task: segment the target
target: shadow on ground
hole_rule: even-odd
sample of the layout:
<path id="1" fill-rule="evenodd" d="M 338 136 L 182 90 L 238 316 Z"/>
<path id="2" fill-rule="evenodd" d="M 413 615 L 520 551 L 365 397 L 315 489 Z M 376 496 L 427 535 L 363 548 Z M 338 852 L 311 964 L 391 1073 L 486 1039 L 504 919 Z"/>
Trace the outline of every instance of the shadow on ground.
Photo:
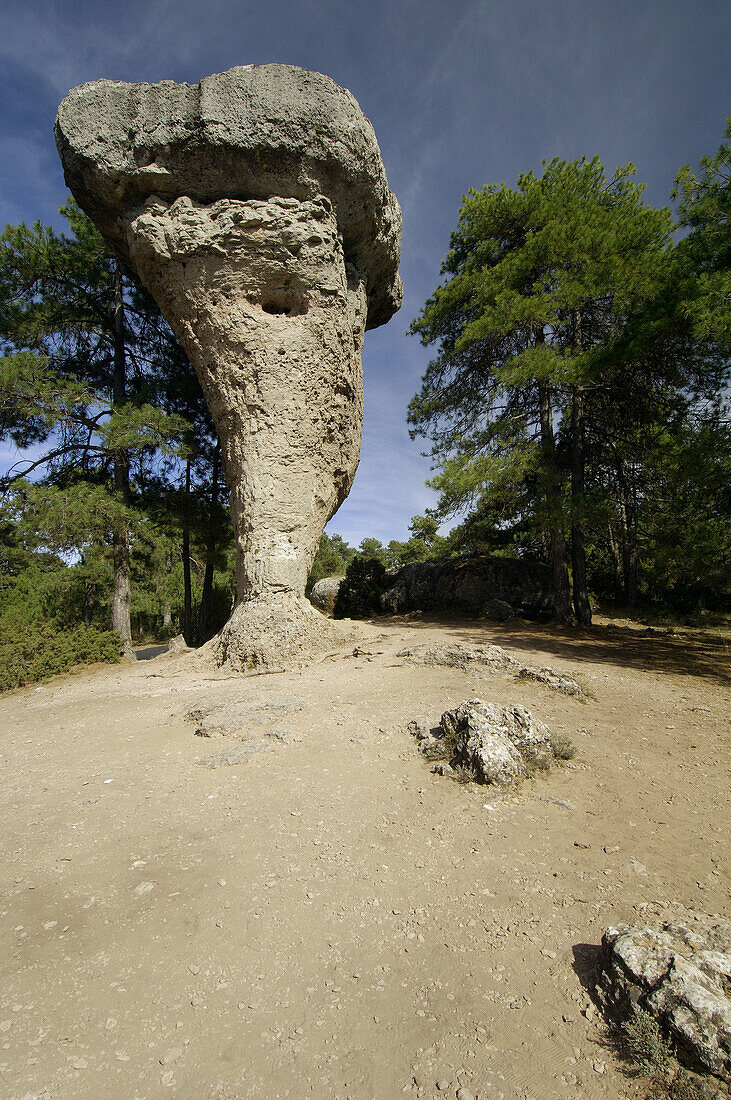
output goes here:
<path id="1" fill-rule="evenodd" d="M 137 649 L 135 651 L 136 660 L 141 661 L 150 660 L 164 653 L 167 653 L 169 648 L 167 644 L 160 645 L 155 645 Z"/>
<path id="2" fill-rule="evenodd" d="M 584 989 L 594 1000 L 594 990 L 598 965 L 601 954 L 601 946 L 596 944 L 578 943 L 573 946 L 573 958 L 572 967 Z"/>
<path id="3" fill-rule="evenodd" d="M 508 623 L 490 623 L 483 620 L 434 615 L 427 618 L 385 617 L 373 621 L 393 625 L 403 621 L 414 631 L 438 627 L 450 629 L 456 639 L 471 645 L 490 643 L 531 649 L 576 663 L 587 661 L 607 663 L 642 671 L 686 674 L 706 678 L 724 685 L 731 684 L 731 640 L 720 633 L 701 632 L 669 634 L 655 630 L 612 625 L 597 625 L 587 629 L 570 628 L 518 619 Z"/>
<path id="4" fill-rule="evenodd" d="M 578 943 L 573 946 L 573 955 L 572 968 L 576 974 L 581 985 L 590 998 L 589 1009 L 585 1012 L 587 1019 L 600 1018 L 599 1022 L 604 1024 L 594 1035 L 593 1041 L 598 1051 L 605 1055 L 611 1055 L 620 1061 L 620 1070 L 624 1078 L 630 1081 L 637 1080 L 640 1076 L 637 1068 L 628 1063 L 626 1057 L 626 1045 L 623 1041 L 621 1031 L 616 1021 L 606 1019 L 600 1009 L 596 995 L 595 983 L 601 951 L 601 945 L 583 943 Z"/>

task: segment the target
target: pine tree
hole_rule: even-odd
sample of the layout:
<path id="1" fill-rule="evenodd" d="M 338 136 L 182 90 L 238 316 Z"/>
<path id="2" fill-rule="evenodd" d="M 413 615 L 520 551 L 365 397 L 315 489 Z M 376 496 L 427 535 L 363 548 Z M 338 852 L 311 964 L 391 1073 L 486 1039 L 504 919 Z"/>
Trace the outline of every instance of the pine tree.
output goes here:
<path id="1" fill-rule="evenodd" d="M 442 494 L 442 513 L 514 496 L 519 484 L 534 486 L 532 509 L 540 528 L 546 533 L 553 570 L 556 619 L 588 624 L 591 620 L 586 571 L 587 488 L 586 483 L 586 440 L 593 395 L 603 387 L 603 376 L 632 317 L 657 295 L 666 277 L 672 224 L 669 210 L 653 210 L 642 201 L 642 188 L 633 183 L 633 166 L 621 167 L 608 181 L 598 158 L 573 161 L 552 160 L 539 178 L 530 173 L 519 176 L 517 190 L 493 184 L 465 196 L 442 270 L 446 276 L 411 327 L 425 345 L 438 344 L 438 355 L 427 367 L 421 390 L 410 403 L 411 432 L 431 438 L 433 461 L 440 471 L 434 483 Z M 573 613 L 569 593 L 567 532 L 569 537 L 573 580 Z"/>
<path id="2" fill-rule="evenodd" d="M 20 459 L 3 479 L 5 487 L 42 472 L 43 486 L 25 485 L 29 508 L 36 510 L 39 523 L 49 521 L 48 540 L 80 551 L 88 544 L 91 532 L 105 529 L 114 550 L 112 625 L 123 639 L 130 639 L 130 531 L 135 521 L 131 489 L 132 469 L 138 480 L 161 447 L 171 453 L 184 428 L 183 420 L 154 404 L 154 381 L 150 375 L 144 333 L 158 323 L 159 313 L 141 313 L 130 304 L 136 289 L 93 226 L 72 202 L 61 208 L 73 235 L 58 234 L 40 224 L 7 226 L 0 239 L 0 363 L 0 433 L 22 449 L 33 445 L 40 456 Z"/>
<path id="3" fill-rule="evenodd" d="M 679 246 L 684 262 L 694 278 L 684 304 L 698 340 L 713 345 L 727 360 L 731 346 L 731 117 L 727 122 L 725 140 L 714 155 L 702 157 L 699 177 L 687 164 L 681 168 L 675 182 L 673 197 L 679 200 L 679 222 L 690 231 Z"/>

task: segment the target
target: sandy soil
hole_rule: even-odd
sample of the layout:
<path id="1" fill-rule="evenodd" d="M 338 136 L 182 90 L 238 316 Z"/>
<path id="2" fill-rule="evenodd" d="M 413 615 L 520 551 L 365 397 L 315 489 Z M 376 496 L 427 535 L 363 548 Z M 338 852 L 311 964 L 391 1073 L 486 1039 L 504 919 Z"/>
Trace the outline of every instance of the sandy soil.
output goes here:
<path id="1" fill-rule="evenodd" d="M 365 656 L 336 656 L 285 674 L 225 677 L 184 656 L 93 669 L 0 699 L 4 849 L 0 934 L 0 1092 L 9 1098 L 339 1098 L 454 1097 L 461 1086 L 480 1099 L 632 1098 L 642 1091 L 617 1060 L 583 983 L 605 926 L 697 910 L 728 915 L 729 792 L 727 648 L 699 635 L 683 639 L 603 626 L 578 637 L 521 622 L 503 627 L 390 620 L 371 627 Z M 434 775 L 404 728 L 411 717 L 431 718 L 471 697 L 526 704 L 551 727 L 572 737 L 579 756 L 507 797 Z M 223 745 L 197 737 L 183 714 L 192 701 L 214 694 L 297 698 L 302 709 L 283 720 L 296 739 L 272 746 L 241 766 L 201 767 L 196 763 Z M 395 656 L 406 645 L 445 638 L 498 643 L 526 662 L 578 673 L 595 697 L 584 704 L 534 683 L 405 664 Z"/>

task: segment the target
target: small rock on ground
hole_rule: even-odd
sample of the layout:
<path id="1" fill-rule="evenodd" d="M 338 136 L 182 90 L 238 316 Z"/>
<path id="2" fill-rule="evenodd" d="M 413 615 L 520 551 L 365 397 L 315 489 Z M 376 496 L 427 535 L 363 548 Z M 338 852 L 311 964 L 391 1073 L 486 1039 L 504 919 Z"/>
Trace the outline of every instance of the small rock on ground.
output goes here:
<path id="1" fill-rule="evenodd" d="M 219 751 L 197 759 L 196 763 L 201 766 L 213 769 L 222 766 L 233 766 L 246 763 L 255 755 L 265 750 L 268 745 L 263 741 L 252 741 Z"/>
<path id="2" fill-rule="evenodd" d="M 473 699 L 460 704 L 456 709 L 443 713 L 436 737 L 423 740 L 419 748 L 428 758 L 435 759 L 439 754 L 452 769 L 458 766 L 467 769 L 479 782 L 508 786 L 531 774 L 537 768 L 548 767 L 554 758 L 554 754 L 548 727 L 534 717 L 529 710 L 517 704 L 499 705 Z"/>

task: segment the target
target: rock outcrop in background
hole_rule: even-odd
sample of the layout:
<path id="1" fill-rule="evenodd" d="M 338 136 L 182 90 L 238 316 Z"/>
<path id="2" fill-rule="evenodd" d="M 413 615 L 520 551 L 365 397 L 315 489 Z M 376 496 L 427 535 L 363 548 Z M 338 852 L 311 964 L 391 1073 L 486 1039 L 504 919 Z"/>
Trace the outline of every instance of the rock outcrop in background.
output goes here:
<path id="1" fill-rule="evenodd" d="M 324 75 L 285 65 L 237 67 L 192 86 L 165 81 L 154 85 L 99 81 L 73 88 L 59 108 L 55 132 L 67 182 L 79 204 L 151 292 L 196 369 L 220 437 L 237 545 L 237 607 L 215 644 L 216 659 L 237 668 L 276 663 L 333 642 L 339 628 L 319 615 L 304 597 L 305 585 L 324 525 L 347 496 L 358 464 L 363 410 L 361 354 L 365 330 L 385 323 L 401 304 L 399 269 L 401 210 L 388 187 L 374 131 L 351 94 Z"/>
<path id="2" fill-rule="evenodd" d="M 327 577 L 320 580 L 315 583 L 312 588 L 309 595 L 309 599 L 313 606 L 323 613 L 332 616 L 340 587 L 344 578 L 342 577 Z"/>
<path id="3" fill-rule="evenodd" d="M 388 578 L 388 586 L 381 598 L 382 609 L 387 613 L 400 614 L 415 611 L 437 611 L 474 614 L 507 619 L 510 609 L 529 617 L 552 614 L 554 606 L 551 570 L 546 566 L 526 561 L 485 555 L 453 558 L 435 562 L 410 563 Z M 494 614 L 496 604 L 502 605 L 500 614 Z"/>

